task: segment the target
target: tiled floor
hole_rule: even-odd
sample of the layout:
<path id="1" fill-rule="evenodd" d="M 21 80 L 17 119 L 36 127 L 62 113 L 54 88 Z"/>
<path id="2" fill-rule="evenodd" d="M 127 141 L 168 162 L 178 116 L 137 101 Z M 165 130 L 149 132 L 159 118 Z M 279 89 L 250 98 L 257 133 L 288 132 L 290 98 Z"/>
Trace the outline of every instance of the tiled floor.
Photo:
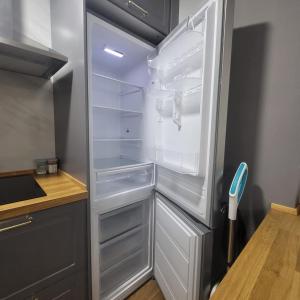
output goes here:
<path id="1" fill-rule="evenodd" d="M 139 289 L 137 291 L 127 298 L 127 300 L 163 300 L 165 299 L 160 289 L 155 280 L 152 279 L 147 282 Z"/>

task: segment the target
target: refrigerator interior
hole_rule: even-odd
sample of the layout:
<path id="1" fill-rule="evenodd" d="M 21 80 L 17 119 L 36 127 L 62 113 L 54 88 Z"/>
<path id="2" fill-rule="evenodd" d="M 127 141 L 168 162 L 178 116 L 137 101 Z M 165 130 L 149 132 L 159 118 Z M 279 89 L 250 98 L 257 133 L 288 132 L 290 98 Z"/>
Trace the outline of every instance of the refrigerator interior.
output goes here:
<path id="1" fill-rule="evenodd" d="M 147 70 L 147 57 L 154 51 L 152 47 L 100 19 L 88 13 L 88 69 L 89 103 L 90 177 L 91 217 L 92 287 L 93 299 L 117 299 L 124 298 L 144 281 L 151 276 L 153 265 L 152 261 L 153 229 L 153 191 L 155 178 L 154 165 L 147 157 L 144 144 L 145 132 L 144 128 L 145 110 L 145 88 L 149 81 L 149 74 Z M 119 57 L 104 50 L 108 48 L 123 54 Z"/>
<path id="2" fill-rule="evenodd" d="M 144 87 L 148 84 L 149 80 L 147 69 L 147 58 L 153 50 L 153 48 L 122 31 L 99 19 L 97 20 L 91 28 L 90 34 L 91 38 L 89 51 L 90 63 L 89 79 L 90 95 L 89 93 L 92 121 L 90 130 L 93 143 L 92 147 L 93 157 L 93 168 L 96 170 L 104 170 L 122 167 L 135 166 L 147 161 L 143 152 L 143 141 L 144 137 L 143 126 L 145 110 L 145 106 Z M 118 57 L 105 51 L 106 48 L 119 52 L 124 57 Z M 93 15 L 89 17 L 96 19 Z"/>

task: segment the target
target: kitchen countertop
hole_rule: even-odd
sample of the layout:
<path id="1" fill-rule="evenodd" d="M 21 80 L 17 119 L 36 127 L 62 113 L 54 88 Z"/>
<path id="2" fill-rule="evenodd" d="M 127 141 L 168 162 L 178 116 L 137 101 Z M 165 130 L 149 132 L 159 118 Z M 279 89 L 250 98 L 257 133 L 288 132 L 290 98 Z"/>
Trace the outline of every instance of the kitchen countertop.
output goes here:
<path id="1" fill-rule="evenodd" d="M 88 195 L 88 193 L 85 185 L 67 173 L 62 171 L 58 171 L 60 172 L 56 175 L 34 176 L 37 182 L 47 195 L 42 197 L 12 203 L 3 205 L 0 205 L 0 220 L 3 220 L 14 217 L 27 214 L 46 209 L 70 203 L 86 199 Z M 5 173 L 5 176 L 9 175 L 19 175 L 23 173 L 18 172 L 13 173 Z M 33 171 L 23 172 L 25 175 Z"/>
<path id="2" fill-rule="evenodd" d="M 229 271 L 223 279 L 212 298 L 213 300 L 228 299 L 232 300 L 239 299 L 249 299 L 254 300 L 261 299 L 265 300 L 272 299 L 300 299 L 300 217 L 272 209 L 267 215 Z"/>

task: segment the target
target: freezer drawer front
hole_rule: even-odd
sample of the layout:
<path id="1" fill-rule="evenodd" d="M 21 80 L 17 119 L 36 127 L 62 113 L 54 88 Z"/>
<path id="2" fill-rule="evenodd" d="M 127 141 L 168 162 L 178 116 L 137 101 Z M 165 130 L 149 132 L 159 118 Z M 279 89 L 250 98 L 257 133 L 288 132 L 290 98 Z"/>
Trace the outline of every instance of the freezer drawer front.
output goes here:
<path id="1" fill-rule="evenodd" d="M 157 194 L 155 204 L 156 208 L 155 229 L 155 246 L 154 275 L 166 299 L 189 300 L 203 299 L 204 295 L 203 288 L 202 267 L 202 263 L 204 236 L 196 227 L 191 226 L 181 214 L 176 212 L 177 208 L 172 208 L 169 203 Z"/>

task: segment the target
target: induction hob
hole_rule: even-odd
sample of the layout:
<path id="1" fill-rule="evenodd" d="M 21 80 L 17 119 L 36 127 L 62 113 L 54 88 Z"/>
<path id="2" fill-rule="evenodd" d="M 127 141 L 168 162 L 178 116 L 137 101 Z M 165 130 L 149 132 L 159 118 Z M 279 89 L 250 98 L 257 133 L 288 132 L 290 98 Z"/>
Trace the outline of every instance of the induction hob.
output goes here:
<path id="1" fill-rule="evenodd" d="M 1 177 L 0 180 L 0 205 L 7 204 L 20 201 L 46 196 L 46 194 L 35 180 L 33 175 L 21 175 L 17 176 Z"/>

